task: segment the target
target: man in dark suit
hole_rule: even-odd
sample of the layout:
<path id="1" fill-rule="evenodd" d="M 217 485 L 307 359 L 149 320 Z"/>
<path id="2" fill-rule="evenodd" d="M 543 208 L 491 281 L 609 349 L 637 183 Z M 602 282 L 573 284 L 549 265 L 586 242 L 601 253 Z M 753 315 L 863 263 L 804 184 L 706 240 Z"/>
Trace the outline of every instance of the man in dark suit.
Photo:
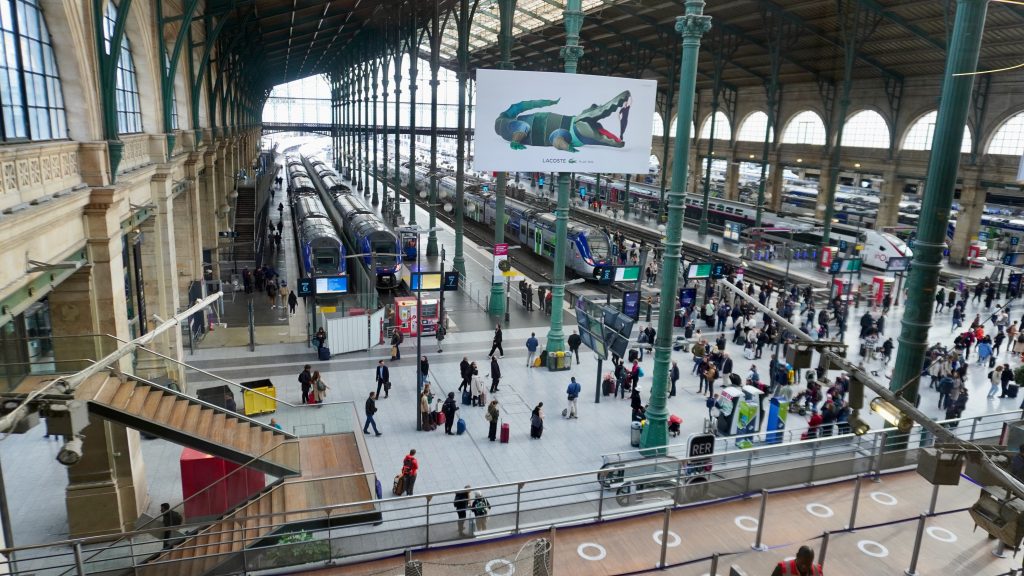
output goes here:
<path id="1" fill-rule="evenodd" d="M 379 360 L 376 372 L 376 379 L 377 385 L 376 398 L 381 398 L 380 394 L 382 389 L 384 390 L 384 398 L 389 397 L 389 391 L 391 386 L 389 376 L 389 369 L 385 364 L 383 360 Z"/>
<path id="2" fill-rule="evenodd" d="M 468 390 L 470 386 L 470 382 L 472 375 L 472 369 L 467 357 L 464 357 L 460 363 L 460 373 L 462 380 L 459 387 L 459 391 Z"/>

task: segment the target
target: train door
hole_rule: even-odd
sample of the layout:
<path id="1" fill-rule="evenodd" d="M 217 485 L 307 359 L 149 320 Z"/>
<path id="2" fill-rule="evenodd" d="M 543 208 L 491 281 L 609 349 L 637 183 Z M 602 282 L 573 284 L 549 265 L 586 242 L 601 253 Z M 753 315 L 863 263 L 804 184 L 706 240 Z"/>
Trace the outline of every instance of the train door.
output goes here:
<path id="1" fill-rule="evenodd" d="M 519 230 L 518 239 L 521 244 L 528 245 L 529 243 L 529 231 L 528 226 L 529 220 L 524 216 L 520 218 L 519 225 Z"/>
<path id="2" fill-rule="evenodd" d="M 541 227 L 537 226 L 534 229 L 534 252 L 539 255 L 543 255 L 543 231 Z"/>

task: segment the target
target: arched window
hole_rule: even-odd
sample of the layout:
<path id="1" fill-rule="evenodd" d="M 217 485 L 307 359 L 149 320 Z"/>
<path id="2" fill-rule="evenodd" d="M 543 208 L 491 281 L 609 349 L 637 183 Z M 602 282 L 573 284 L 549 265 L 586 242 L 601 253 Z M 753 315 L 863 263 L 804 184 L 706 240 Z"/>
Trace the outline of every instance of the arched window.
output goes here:
<path id="1" fill-rule="evenodd" d="M 122 134 L 138 133 L 143 131 L 141 111 L 134 64 L 127 35 L 124 35 L 121 46 L 121 53 L 117 63 L 116 76 L 116 101 L 118 124 L 118 132 Z M 111 40 L 117 20 L 117 13 L 118 9 L 115 0 L 109 0 L 104 15 L 104 47 L 109 56 L 111 48 Z"/>
<path id="2" fill-rule="evenodd" d="M 825 145 L 826 136 L 824 124 L 818 114 L 810 110 L 806 110 L 797 114 L 790 120 L 783 133 L 782 139 L 782 143 L 787 144 Z"/>
<path id="3" fill-rule="evenodd" d="M 3 139 L 7 141 L 24 139 L 47 140 L 67 137 L 66 117 L 59 76 L 47 27 L 37 0 L 0 0 L 0 43 L 2 47 L 0 54 L 0 106 L 2 110 Z"/>
<path id="4" fill-rule="evenodd" d="M 918 119 L 908 130 L 903 142 L 902 149 L 909 150 L 931 150 L 932 146 L 937 115 L 937 111 L 931 111 Z M 969 128 L 965 125 L 961 149 L 961 153 L 971 153 L 972 145 L 972 137 Z"/>
<path id="5" fill-rule="evenodd" d="M 171 105 L 171 126 L 172 130 L 178 130 L 178 109 L 176 95 L 176 91 L 173 78 L 171 81 L 171 96 L 172 100 Z M 165 66 L 168 71 L 171 65 L 169 53 L 168 55 L 165 51 Z"/>
<path id="6" fill-rule="evenodd" d="M 763 142 L 768 122 L 768 117 L 766 113 L 759 111 L 755 111 L 747 116 L 741 123 L 737 135 L 737 141 Z M 775 130 L 773 126 L 769 139 L 770 142 L 774 141 L 774 134 Z"/>
<path id="7" fill-rule="evenodd" d="M 1024 154 L 1024 111 L 1010 118 L 1001 125 L 992 138 L 988 146 L 987 154 L 999 154 L 1019 156 Z"/>
<path id="8" fill-rule="evenodd" d="M 670 138 L 675 138 L 676 134 L 677 126 L 677 122 L 678 116 L 675 116 L 672 121 L 669 132 Z M 690 136 L 691 141 L 696 133 L 695 123 L 691 122 Z"/>
<path id="9" fill-rule="evenodd" d="M 871 110 L 863 110 L 852 115 L 847 121 L 842 136 L 842 145 L 848 147 L 875 148 L 881 148 L 885 149 L 890 147 L 890 133 L 887 123 L 881 115 Z"/>
<path id="10" fill-rule="evenodd" d="M 653 121 L 652 136 L 656 137 L 660 136 L 664 136 L 664 127 L 663 120 L 661 116 L 658 112 L 654 112 L 652 123 Z"/>
<path id="11" fill-rule="evenodd" d="M 719 111 L 715 113 L 715 129 L 714 139 L 727 141 L 731 139 L 732 134 L 730 124 L 725 114 Z M 701 128 L 700 139 L 708 139 L 712 137 L 711 130 L 711 119 L 710 115 L 705 120 Z"/>

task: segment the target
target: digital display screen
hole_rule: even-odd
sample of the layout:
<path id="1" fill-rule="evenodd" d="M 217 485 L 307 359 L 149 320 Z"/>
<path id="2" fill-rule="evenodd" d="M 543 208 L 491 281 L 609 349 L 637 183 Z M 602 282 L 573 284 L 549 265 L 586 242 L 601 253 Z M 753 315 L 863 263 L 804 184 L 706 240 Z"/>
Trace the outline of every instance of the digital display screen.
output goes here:
<path id="1" fill-rule="evenodd" d="M 603 358 L 607 355 L 607 352 L 604 341 L 594 338 L 594 344 L 593 349 L 597 355 Z"/>
<path id="2" fill-rule="evenodd" d="M 595 343 L 592 334 L 586 331 L 581 331 L 580 333 L 582 344 L 589 348 L 594 349 Z"/>
<path id="3" fill-rule="evenodd" d="M 639 279 L 640 273 L 640 266 L 625 266 L 615 268 L 615 281 L 635 281 Z"/>
<path id="4" fill-rule="evenodd" d="M 589 331 L 590 327 L 590 322 L 589 317 L 585 314 L 577 314 L 577 319 L 578 325 L 581 331 Z"/>
<path id="5" fill-rule="evenodd" d="M 696 263 L 689 266 L 687 277 L 689 279 L 703 279 L 711 277 L 712 268 L 712 264 L 708 263 Z"/>
<path id="6" fill-rule="evenodd" d="M 440 290 L 442 286 L 443 275 L 439 272 L 412 272 L 410 280 L 410 290 L 423 290 L 427 291 L 436 290 Z M 419 286 L 422 278 L 422 287 Z"/>
<path id="7" fill-rule="evenodd" d="M 629 342 L 626 338 L 618 334 L 610 334 L 607 340 L 607 344 L 614 355 L 625 358 Z"/>
<path id="8" fill-rule="evenodd" d="M 348 279 L 346 275 L 341 277 L 324 277 L 316 279 L 316 294 L 329 294 L 348 293 Z"/>

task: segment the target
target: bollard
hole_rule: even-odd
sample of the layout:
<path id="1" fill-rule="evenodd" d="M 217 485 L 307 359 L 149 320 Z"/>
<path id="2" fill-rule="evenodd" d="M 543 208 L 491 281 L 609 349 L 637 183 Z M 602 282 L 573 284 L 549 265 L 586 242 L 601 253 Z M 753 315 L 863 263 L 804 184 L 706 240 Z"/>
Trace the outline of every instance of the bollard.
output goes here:
<path id="1" fill-rule="evenodd" d="M 818 564 L 823 567 L 824 565 L 828 548 L 828 544 L 830 539 L 830 531 L 824 531 L 822 538 L 822 542 L 819 553 L 818 558 Z"/>
<path id="2" fill-rule="evenodd" d="M 709 573 L 709 576 L 717 576 L 717 569 L 719 558 L 719 553 L 715 552 L 713 555 L 711 561 L 711 565 Z"/>
<path id="3" fill-rule="evenodd" d="M 671 513 L 671 507 L 666 507 L 665 509 L 662 534 L 662 539 L 660 557 L 660 561 L 658 565 L 659 568 L 664 569 L 666 565 L 667 551 L 669 537 L 669 533 Z"/>
<path id="4" fill-rule="evenodd" d="M 752 549 L 758 551 L 766 551 L 768 548 L 762 544 L 763 529 L 765 522 L 766 511 L 768 496 L 768 491 L 765 489 L 761 489 L 761 503 L 756 536 L 756 542 L 752 545 Z"/>
<path id="5" fill-rule="evenodd" d="M 910 565 L 904 573 L 908 576 L 916 576 L 917 574 L 916 570 L 926 521 L 927 516 L 925 514 L 921 514 L 919 518 Z"/>
<path id="6" fill-rule="evenodd" d="M 858 475 L 855 481 L 855 487 L 849 523 L 847 529 L 851 532 L 855 530 L 856 519 L 860 494 L 862 477 Z"/>

